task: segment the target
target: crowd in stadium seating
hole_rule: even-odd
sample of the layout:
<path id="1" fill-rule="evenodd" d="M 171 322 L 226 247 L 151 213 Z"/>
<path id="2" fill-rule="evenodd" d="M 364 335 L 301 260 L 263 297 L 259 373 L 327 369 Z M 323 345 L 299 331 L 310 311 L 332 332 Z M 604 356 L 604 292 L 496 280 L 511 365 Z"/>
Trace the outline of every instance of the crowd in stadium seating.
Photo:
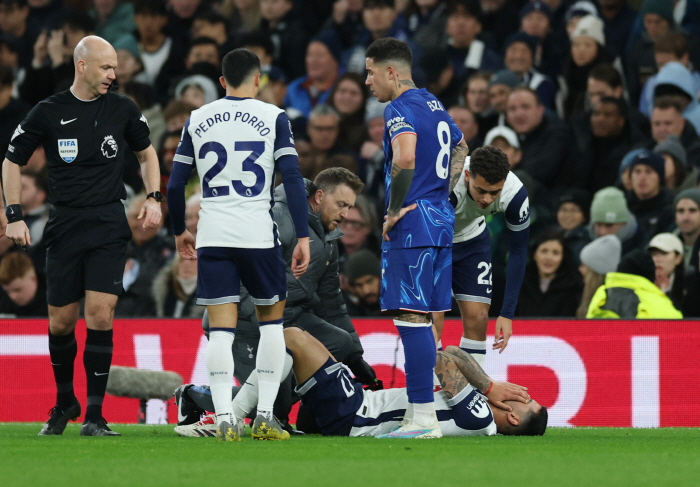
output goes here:
<path id="1" fill-rule="evenodd" d="M 352 315 L 378 315 L 380 229 L 384 207 L 383 109 L 364 84 L 365 49 L 377 38 L 389 36 L 408 42 L 414 55 L 413 80 L 439 98 L 462 131 L 471 151 L 485 144 L 500 148 L 529 192 L 532 253 L 516 317 L 613 317 L 610 302 L 596 309 L 596 291 L 602 286 L 627 286 L 637 299 L 658 310 L 662 294 L 670 299 L 667 317 L 700 316 L 700 101 L 700 0 L 0 0 L 0 150 L 4 155 L 15 129 L 35 103 L 70 86 L 73 80 L 73 48 L 82 37 L 93 32 L 112 43 L 118 54 L 116 90 L 132 98 L 148 119 L 152 142 L 160 158 L 164 194 L 181 131 L 191 111 L 224 95 L 219 82 L 221 57 L 233 48 L 244 47 L 258 54 L 262 65 L 260 99 L 284 108 L 292 122 L 302 175 L 310 180 L 326 167 L 343 166 L 358 174 L 367 187 L 340 227 L 346 235 L 341 240 L 341 283 Z M 124 205 L 133 234 L 116 316 L 200 317 L 204 309 L 194 305 L 197 267 L 177 257 L 167 214 L 161 228 L 144 231 L 136 218 L 144 197 L 136 157 L 123 171 L 129 198 Z M 0 314 L 45 315 L 45 251 L 40 238 L 49 213 L 44 152 L 40 147 L 22 172 L 22 206 L 33 240 L 26 256 L 6 238 L 0 238 Z M 508 257 L 502 213 L 487 218 L 493 249 L 493 315 L 499 315 Z M 195 235 L 199 205 L 199 179 L 195 176 L 187 189 L 187 228 Z"/>

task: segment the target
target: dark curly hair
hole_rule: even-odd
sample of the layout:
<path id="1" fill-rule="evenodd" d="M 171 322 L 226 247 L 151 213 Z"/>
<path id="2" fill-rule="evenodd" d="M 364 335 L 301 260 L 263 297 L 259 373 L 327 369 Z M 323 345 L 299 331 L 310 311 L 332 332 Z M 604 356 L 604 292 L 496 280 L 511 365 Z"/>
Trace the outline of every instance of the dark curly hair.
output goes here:
<path id="1" fill-rule="evenodd" d="M 469 172 L 471 177 L 482 176 L 488 183 L 493 185 L 505 180 L 510 170 L 510 167 L 507 156 L 499 149 L 491 146 L 487 146 L 476 149 L 471 156 L 469 166 Z"/>
<path id="2" fill-rule="evenodd" d="M 373 59 L 375 63 L 383 63 L 392 61 L 397 62 L 402 62 L 408 66 L 412 66 L 412 54 L 410 48 L 406 43 L 391 37 L 376 39 L 368 48 L 366 52 L 366 57 Z"/>

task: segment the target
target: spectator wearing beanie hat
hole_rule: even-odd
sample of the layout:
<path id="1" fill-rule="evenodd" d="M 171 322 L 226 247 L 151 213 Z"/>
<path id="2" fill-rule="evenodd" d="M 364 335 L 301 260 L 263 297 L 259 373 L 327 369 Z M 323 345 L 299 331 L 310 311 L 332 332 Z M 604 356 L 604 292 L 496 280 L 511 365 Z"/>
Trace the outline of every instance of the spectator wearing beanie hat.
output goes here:
<path id="1" fill-rule="evenodd" d="M 516 74 L 524 85 L 536 91 L 542 103 L 546 108 L 553 109 L 556 90 L 553 81 L 547 76 L 535 69 L 535 56 L 540 42 L 538 38 L 527 34 L 524 32 L 516 32 L 507 38 L 504 44 L 504 62 L 506 69 Z"/>
<path id="2" fill-rule="evenodd" d="M 599 287 L 603 285 L 607 274 L 616 270 L 621 258 L 621 241 L 614 235 L 606 235 L 596 239 L 584 246 L 579 255 L 580 261 L 579 270 L 584 279 L 584 287 L 581 298 L 581 301 L 576 313 L 576 318 L 585 318 L 593 296 Z"/>
<path id="3" fill-rule="evenodd" d="M 637 219 L 639 230 L 645 237 L 645 243 L 658 233 L 670 231 L 673 227 L 674 212 L 673 207 L 673 195 L 669 189 L 665 187 L 665 161 L 661 155 L 653 151 L 645 150 L 633 157 L 630 166 L 630 175 L 632 190 L 627 192 L 627 206 Z"/>
<path id="4" fill-rule="evenodd" d="M 629 212 L 624 194 L 620 189 L 613 187 L 606 187 L 595 193 L 591 204 L 589 232 L 592 240 L 607 235 L 616 235 L 622 243 L 622 254 L 624 255 L 636 248 L 643 248 L 650 239 L 644 240 L 644 235 L 639 232 L 636 217 Z"/>
<path id="5" fill-rule="evenodd" d="M 676 309 L 670 299 L 653 283 L 656 273 L 655 266 L 650 254 L 643 249 L 637 249 L 621 260 L 617 270 L 606 275 L 605 282 L 595 293 L 588 310 L 586 318 L 614 318 L 633 319 L 637 318 L 670 319 L 684 318 L 681 312 Z"/>
<path id="6" fill-rule="evenodd" d="M 637 107 L 642 87 L 651 76 L 655 73 L 657 68 L 654 52 L 654 43 L 670 31 L 675 30 L 674 9 L 673 2 L 668 0 L 644 0 L 639 12 L 639 19 L 635 28 L 639 29 L 639 33 L 633 33 L 628 43 L 627 55 L 625 57 L 625 65 L 626 79 L 631 103 Z"/>
<path id="7" fill-rule="evenodd" d="M 520 12 L 520 31 L 539 39 L 539 45 L 535 53 L 534 64 L 539 71 L 553 79 L 560 73 L 566 46 L 561 40 L 563 36 L 563 30 L 556 28 L 554 13 L 545 0 L 534 0 L 525 3 Z"/>
<path id="8" fill-rule="evenodd" d="M 665 164 L 665 185 L 671 191 L 674 196 L 687 189 L 695 187 L 698 174 L 698 168 L 688 164 L 687 155 L 686 151 L 678 138 L 674 135 L 669 135 L 664 141 L 657 144 L 653 150 L 664 158 Z"/>
<path id="9" fill-rule="evenodd" d="M 288 86 L 284 102 L 291 120 L 301 116 L 308 119 L 311 111 L 314 107 L 325 102 L 331 94 L 334 84 L 340 73 L 340 59 L 341 49 L 339 40 L 334 31 L 323 31 L 312 39 L 307 48 L 305 62 L 307 75 L 292 81 Z"/>
<path id="10" fill-rule="evenodd" d="M 580 263 L 579 256 L 583 247 L 591 241 L 587 225 L 590 217 L 590 203 L 591 199 L 590 195 L 587 191 L 576 188 L 571 188 L 560 197 L 556 216 L 558 225 L 565 233 L 565 244 L 577 265 Z"/>
<path id="11" fill-rule="evenodd" d="M 563 100 L 563 113 L 565 119 L 570 120 L 572 116 L 585 110 L 584 106 L 587 90 L 588 78 L 591 71 L 597 65 L 610 62 L 610 57 L 605 48 L 604 23 L 599 17 L 592 15 L 586 15 L 580 19 L 570 38 L 571 46 L 564 70 L 563 82 L 560 80 L 560 95 Z"/>
<path id="12" fill-rule="evenodd" d="M 348 313 L 353 316 L 377 316 L 381 315 L 381 310 L 379 304 L 381 265 L 379 258 L 371 250 L 363 249 L 354 253 L 346 260 L 345 271 L 354 299 L 347 299 Z"/>
<path id="13" fill-rule="evenodd" d="M 519 86 L 522 82 L 519 76 L 508 70 L 500 70 L 491 76 L 488 85 L 488 91 L 491 107 L 498 115 L 498 121 L 497 125 L 501 126 L 505 126 L 505 116 L 507 108 L 507 99 L 512 90 Z"/>

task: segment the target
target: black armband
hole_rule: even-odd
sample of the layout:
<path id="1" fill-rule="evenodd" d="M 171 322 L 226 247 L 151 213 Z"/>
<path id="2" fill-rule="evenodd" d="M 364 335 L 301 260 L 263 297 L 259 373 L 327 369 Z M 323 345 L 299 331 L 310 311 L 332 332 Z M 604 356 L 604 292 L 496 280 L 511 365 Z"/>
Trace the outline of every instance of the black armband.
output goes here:
<path id="1" fill-rule="evenodd" d="M 390 196 L 390 201 L 387 209 L 391 212 L 398 213 L 401 209 L 409 192 L 414 175 L 415 169 L 402 169 L 391 179 Z"/>
<path id="2" fill-rule="evenodd" d="M 20 204 L 13 204 L 15 205 L 10 205 L 5 208 L 5 214 L 9 223 L 12 223 L 23 220 L 23 213 Z"/>

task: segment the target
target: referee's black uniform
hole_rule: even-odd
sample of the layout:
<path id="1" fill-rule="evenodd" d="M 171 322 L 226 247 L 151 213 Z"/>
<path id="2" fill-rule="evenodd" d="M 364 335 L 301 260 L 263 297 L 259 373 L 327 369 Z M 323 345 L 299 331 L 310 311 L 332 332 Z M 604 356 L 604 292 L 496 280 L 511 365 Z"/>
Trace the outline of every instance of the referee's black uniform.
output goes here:
<path id="1" fill-rule="evenodd" d="M 50 306 L 63 307 L 79 301 L 87 290 L 116 295 L 124 293 L 122 283 L 126 259 L 126 249 L 131 233 L 121 199 L 127 197 L 122 176 L 127 151 L 142 151 L 150 147 L 148 122 L 128 97 L 109 92 L 90 101 L 80 100 L 68 90 L 46 99 L 33 108 L 16 129 L 5 156 L 12 164 L 25 165 L 38 145 L 43 145 L 47 159 L 49 183 L 48 199 L 53 205 L 43 238 L 47 248 L 47 301 Z M 87 378 L 87 408 L 81 435 L 119 435 L 107 427 L 102 416 L 102 407 L 113 351 L 112 330 L 88 329 L 83 361 Z M 49 329 L 49 350 L 57 388 L 57 404 L 39 435 L 61 435 L 68 419 L 75 419 L 82 411 L 73 389 L 74 364 L 78 349 L 73 330 L 64 335 L 53 335 Z"/>
<path id="2" fill-rule="evenodd" d="M 38 145 L 43 145 L 47 159 L 49 183 L 48 199 L 53 206 L 43 239 L 47 247 L 46 271 L 48 284 L 47 301 L 49 305 L 61 307 L 80 300 L 88 290 L 118 295 L 123 293 L 122 280 L 126 259 L 126 246 L 132 235 L 120 200 L 127 198 L 122 176 L 126 151 L 142 151 L 150 146 L 148 125 L 145 117 L 128 97 L 111 92 L 90 101 L 82 101 L 67 90 L 48 98 L 35 106 L 16 129 L 5 157 L 18 165 L 25 165 Z"/>

